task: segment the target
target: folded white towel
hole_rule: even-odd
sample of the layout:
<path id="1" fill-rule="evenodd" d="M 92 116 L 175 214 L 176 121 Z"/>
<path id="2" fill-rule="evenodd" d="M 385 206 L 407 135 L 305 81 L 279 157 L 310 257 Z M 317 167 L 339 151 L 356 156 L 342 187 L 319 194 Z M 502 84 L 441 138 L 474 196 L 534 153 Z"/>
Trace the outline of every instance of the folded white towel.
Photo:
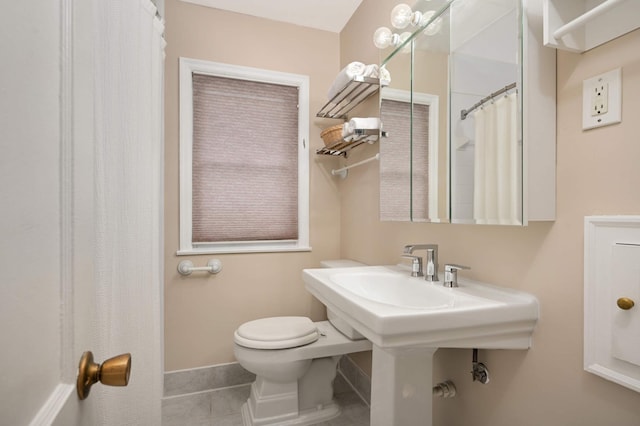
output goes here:
<path id="1" fill-rule="evenodd" d="M 379 118 L 375 117 L 369 117 L 365 118 L 355 117 L 343 124 L 342 137 L 345 141 L 350 142 L 362 140 L 367 142 L 372 143 L 378 140 L 378 135 L 358 135 L 355 133 L 356 129 L 362 130 L 371 129 L 377 130 L 381 128 L 381 122 Z"/>
<path id="2" fill-rule="evenodd" d="M 352 62 L 342 69 L 335 79 L 328 93 L 328 98 L 331 99 L 349 82 L 356 76 L 360 76 L 364 74 L 366 65 L 360 62 Z"/>
<path id="3" fill-rule="evenodd" d="M 353 133 L 343 138 L 344 141 L 347 142 L 363 141 L 372 144 L 378 140 L 378 135 L 357 135 Z"/>
<path id="4" fill-rule="evenodd" d="M 354 117 L 348 122 L 349 132 L 352 133 L 357 129 L 381 129 L 381 120 L 377 117 L 368 117 L 364 118 L 360 117 Z"/>
<path id="5" fill-rule="evenodd" d="M 374 64 L 369 64 L 371 65 L 366 65 L 364 71 L 362 75 L 366 77 L 377 78 L 379 77 L 379 69 L 378 65 Z"/>

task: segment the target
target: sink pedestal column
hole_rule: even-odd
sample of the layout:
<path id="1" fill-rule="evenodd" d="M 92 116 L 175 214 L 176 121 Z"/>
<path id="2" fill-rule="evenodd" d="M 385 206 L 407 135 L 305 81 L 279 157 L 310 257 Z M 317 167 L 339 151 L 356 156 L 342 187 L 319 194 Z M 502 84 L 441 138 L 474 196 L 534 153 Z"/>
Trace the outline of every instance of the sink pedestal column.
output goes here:
<path id="1" fill-rule="evenodd" d="M 386 349 L 373 345 L 372 366 L 371 413 L 371 426 L 414 426 L 418 424 L 426 426 L 432 426 L 432 392 L 433 382 L 432 378 L 433 356 L 438 348 L 408 348 Z"/>

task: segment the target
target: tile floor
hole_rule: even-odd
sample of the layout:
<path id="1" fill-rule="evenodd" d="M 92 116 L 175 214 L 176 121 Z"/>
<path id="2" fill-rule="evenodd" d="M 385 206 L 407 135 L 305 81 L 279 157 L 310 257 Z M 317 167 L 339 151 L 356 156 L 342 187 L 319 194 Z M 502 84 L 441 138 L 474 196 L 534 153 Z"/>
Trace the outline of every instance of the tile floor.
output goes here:
<path id="1" fill-rule="evenodd" d="M 245 402 L 249 395 L 250 383 L 213 390 L 203 391 L 164 397 L 162 404 L 162 426 L 243 426 L 240 410 L 241 405 Z M 316 424 L 320 426 L 369 426 L 369 407 L 339 373 L 334 384 L 336 400 L 342 408 L 341 415 L 334 419 Z"/>

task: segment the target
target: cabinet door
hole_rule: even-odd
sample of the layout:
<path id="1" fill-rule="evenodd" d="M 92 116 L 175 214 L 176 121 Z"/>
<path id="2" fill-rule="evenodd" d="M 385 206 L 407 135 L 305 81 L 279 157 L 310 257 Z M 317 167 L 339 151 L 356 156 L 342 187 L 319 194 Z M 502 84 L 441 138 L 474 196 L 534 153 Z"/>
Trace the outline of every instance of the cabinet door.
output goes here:
<path id="1" fill-rule="evenodd" d="M 591 216 L 585 218 L 584 333 L 584 369 L 592 373 L 631 389 L 640 393 L 640 306 L 636 306 L 640 301 L 640 216 Z"/>
<path id="2" fill-rule="evenodd" d="M 637 304 L 640 300 L 640 245 L 632 244 L 615 244 L 612 250 L 612 279 L 610 289 L 610 305 L 612 309 L 611 324 L 612 339 L 611 346 L 611 355 L 616 358 L 633 364 L 640 367 L 640 324 L 640 306 L 631 305 L 632 303 Z"/>

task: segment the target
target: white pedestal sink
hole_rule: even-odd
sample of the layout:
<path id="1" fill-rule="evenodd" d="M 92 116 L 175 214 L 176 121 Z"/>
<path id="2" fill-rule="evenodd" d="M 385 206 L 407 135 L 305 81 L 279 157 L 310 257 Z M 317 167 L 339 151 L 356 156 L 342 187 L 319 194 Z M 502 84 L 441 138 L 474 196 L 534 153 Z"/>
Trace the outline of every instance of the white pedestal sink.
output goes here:
<path id="1" fill-rule="evenodd" d="M 458 288 L 444 288 L 441 282 L 430 283 L 421 278 L 412 278 L 408 270 L 400 266 L 368 266 L 364 267 L 328 269 L 304 269 L 303 276 L 306 288 L 339 318 L 373 343 L 371 426 L 412 426 L 418 424 L 431 426 L 432 390 L 432 358 L 439 347 L 458 348 L 525 349 L 530 347 L 531 336 L 538 317 L 538 300 L 531 294 L 460 278 Z"/>

